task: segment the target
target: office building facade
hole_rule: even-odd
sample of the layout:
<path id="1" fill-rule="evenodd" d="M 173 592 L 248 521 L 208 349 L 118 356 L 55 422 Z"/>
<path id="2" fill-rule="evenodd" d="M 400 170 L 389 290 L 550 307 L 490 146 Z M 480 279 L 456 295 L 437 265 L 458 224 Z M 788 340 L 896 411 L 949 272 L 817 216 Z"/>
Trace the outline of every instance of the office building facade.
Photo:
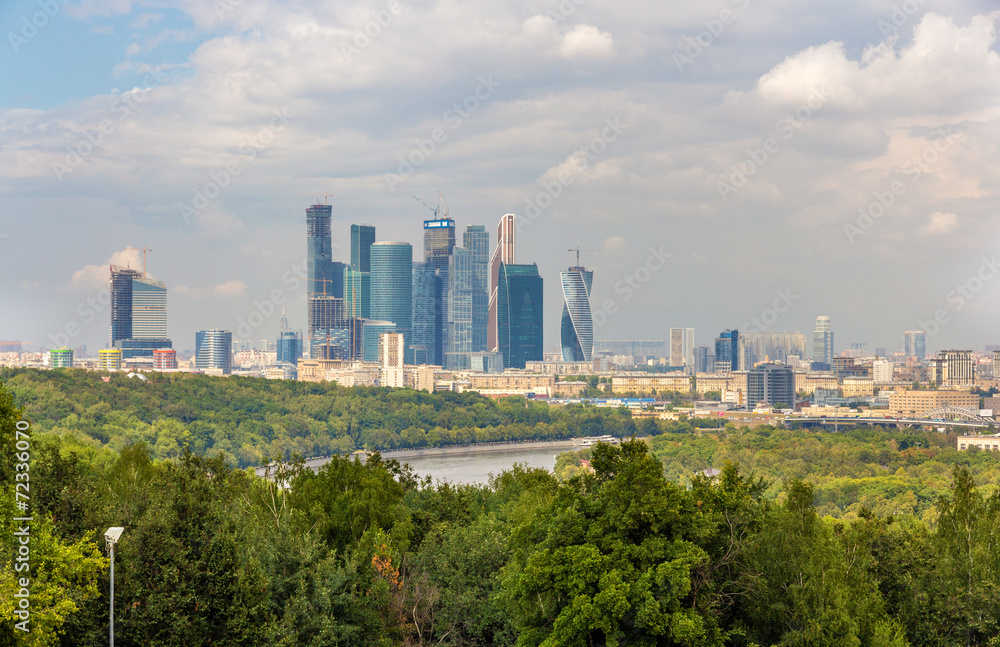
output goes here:
<path id="1" fill-rule="evenodd" d="M 232 334 L 229 330 L 212 329 L 197 332 L 195 342 L 195 356 L 196 368 L 200 370 L 216 369 L 221 370 L 223 374 L 230 374 L 232 370 Z"/>
<path id="2" fill-rule="evenodd" d="M 413 271 L 412 245 L 404 242 L 381 241 L 373 244 L 371 248 L 371 291 L 370 308 L 372 319 L 393 322 L 396 327 L 395 331 L 404 335 L 407 349 L 411 346 Z"/>
<path id="3" fill-rule="evenodd" d="M 472 255 L 467 249 L 456 247 L 449 258 L 447 293 L 447 311 L 444 340 L 445 355 L 444 368 L 454 368 L 459 371 L 455 361 L 451 361 L 447 358 L 465 355 L 465 359 L 458 359 L 457 364 L 467 369 L 467 355 L 473 351 L 473 286 L 474 272 Z"/>
<path id="4" fill-rule="evenodd" d="M 742 347 L 738 330 L 724 330 L 715 341 L 715 371 L 725 373 L 744 369 L 741 362 L 742 351 Z"/>
<path id="5" fill-rule="evenodd" d="M 791 368 L 785 365 L 773 364 L 766 364 L 750 369 L 747 374 L 747 401 L 749 406 L 755 406 L 762 403 L 771 406 L 782 405 L 789 408 L 794 407 L 796 401 L 795 382 L 795 376 Z"/>
<path id="6" fill-rule="evenodd" d="M 816 322 L 816 327 L 813 334 L 813 353 L 812 357 L 813 361 L 830 364 L 835 353 L 834 348 L 834 334 L 831 327 L 830 316 L 818 316 Z"/>
<path id="7" fill-rule="evenodd" d="M 926 358 L 926 331 L 904 331 L 904 357 L 915 357 L 922 361 Z"/>
<path id="8" fill-rule="evenodd" d="M 350 267 L 359 272 L 370 272 L 370 250 L 371 246 L 375 241 L 376 231 L 374 226 L 361 224 L 352 224 L 351 229 L 351 246 Z"/>
<path id="9" fill-rule="evenodd" d="M 590 298 L 594 271 L 581 267 L 569 267 L 568 271 L 559 273 L 563 297 L 563 306 L 560 329 L 560 334 L 563 362 L 592 362 L 594 343 L 594 329 Z"/>
<path id="10" fill-rule="evenodd" d="M 541 361 L 543 357 L 543 282 L 536 265 L 522 265 L 501 263 L 498 274 L 497 305 L 497 333 L 499 350 L 502 354 L 505 368 L 524 368 L 527 361 Z"/>
<path id="11" fill-rule="evenodd" d="M 505 214 L 500 220 L 497 227 L 497 244 L 491 256 L 489 269 L 490 277 L 489 282 L 490 295 L 488 305 L 487 336 L 487 351 L 499 351 L 499 346 L 498 325 L 499 325 L 498 296 L 500 268 L 504 264 L 515 264 L 515 214 Z"/>
<path id="12" fill-rule="evenodd" d="M 463 247 L 471 254 L 472 270 L 472 351 L 487 351 L 487 328 L 489 305 L 489 265 L 490 257 L 489 234 L 483 226 L 475 225 L 468 225 L 463 236 Z"/>

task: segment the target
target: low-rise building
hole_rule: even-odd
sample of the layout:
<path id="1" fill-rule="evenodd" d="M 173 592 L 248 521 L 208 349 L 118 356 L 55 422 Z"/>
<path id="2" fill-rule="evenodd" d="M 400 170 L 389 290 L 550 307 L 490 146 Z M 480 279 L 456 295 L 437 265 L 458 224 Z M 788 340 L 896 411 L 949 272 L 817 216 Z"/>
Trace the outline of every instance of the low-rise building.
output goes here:
<path id="1" fill-rule="evenodd" d="M 958 437 L 957 442 L 958 450 L 965 451 L 974 447 L 982 451 L 1000 451 L 1000 436 L 996 435 L 990 436 L 962 436 Z"/>
<path id="2" fill-rule="evenodd" d="M 899 390 L 889 396 L 889 415 L 897 417 L 923 417 L 929 412 L 944 407 L 957 407 L 979 412 L 979 396 L 968 391 L 954 390 Z"/>
<path id="3" fill-rule="evenodd" d="M 692 389 L 692 377 L 678 373 L 669 375 L 655 374 L 635 374 L 613 375 L 611 379 L 612 393 L 617 394 L 631 393 L 646 394 L 676 391 L 683 393 L 689 393 Z"/>
<path id="4" fill-rule="evenodd" d="M 844 377 L 841 384 L 842 394 L 844 398 L 853 398 L 866 397 L 874 395 L 874 379 L 869 377 Z"/>

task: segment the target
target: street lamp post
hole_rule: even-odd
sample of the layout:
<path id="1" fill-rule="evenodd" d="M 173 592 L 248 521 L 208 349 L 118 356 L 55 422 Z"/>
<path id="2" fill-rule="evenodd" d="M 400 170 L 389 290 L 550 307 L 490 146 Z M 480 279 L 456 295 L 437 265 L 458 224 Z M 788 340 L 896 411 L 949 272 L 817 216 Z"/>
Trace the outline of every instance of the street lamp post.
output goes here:
<path id="1" fill-rule="evenodd" d="M 108 545 L 110 556 L 110 625 L 109 629 L 110 647 L 114 647 L 114 548 L 124 530 L 124 527 L 111 527 L 106 531 L 105 536 Z"/>

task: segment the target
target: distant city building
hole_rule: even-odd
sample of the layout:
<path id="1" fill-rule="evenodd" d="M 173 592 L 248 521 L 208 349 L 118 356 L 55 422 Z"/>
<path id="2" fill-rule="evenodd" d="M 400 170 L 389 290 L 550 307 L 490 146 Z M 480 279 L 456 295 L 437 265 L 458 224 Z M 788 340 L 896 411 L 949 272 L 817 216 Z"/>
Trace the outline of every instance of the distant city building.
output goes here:
<path id="1" fill-rule="evenodd" d="M 694 363 L 694 328 L 689 327 L 684 329 L 684 354 L 685 358 L 684 365 L 688 367 L 693 367 Z"/>
<path id="2" fill-rule="evenodd" d="M 370 248 L 375 241 L 376 231 L 374 226 L 361 224 L 351 224 L 351 248 L 350 267 L 354 270 L 360 272 L 370 272 Z"/>
<path id="3" fill-rule="evenodd" d="M 307 234 L 307 298 L 322 296 L 332 296 L 332 250 L 331 227 L 332 206 L 323 204 L 316 204 L 306 208 Z"/>
<path id="4" fill-rule="evenodd" d="M 772 362 L 787 363 L 790 357 L 794 356 L 804 359 L 807 355 L 807 339 L 805 334 L 801 333 L 773 332 L 765 333 L 745 333 L 741 335 L 742 342 L 745 348 L 748 349 L 752 358 L 747 365 L 752 366 L 757 363 L 767 361 Z"/>
<path id="5" fill-rule="evenodd" d="M 945 360 L 945 383 L 949 386 L 970 386 L 974 384 L 976 379 L 975 366 L 972 350 L 952 350 L 941 351 L 940 356 Z"/>
<path id="6" fill-rule="evenodd" d="M 679 367 L 684 365 L 684 329 L 680 328 L 670 328 L 669 332 L 670 346 L 670 351 L 669 362 L 671 367 Z"/>
<path id="7" fill-rule="evenodd" d="M 915 357 L 922 361 L 926 356 L 926 335 L 925 331 L 904 331 L 904 357 Z"/>
<path id="8" fill-rule="evenodd" d="M 176 370 L 178 366 L 176 350 L 170 349 L 157 349 L 153 351 L 153 369 L 159 371 Z"/>
<path id="9" fill-rule="evenodd" d="M 281 363 L 289 363 L 295 365 L 302 357 L 302 342 L 301 335 L 298 331 L 286 330 L 281 330 L 277 339 L 276 362 Z"/>
<path id="10" fill-rule="evenodd" d="M 119 349 L 98 349 L 98 369 L 104 371 L 117 371 L 122 369 L 122 351 Z"/>
<path id="11" fill-rule="evenodd" d="M 580 266 L 574 266 L 561 273 L 560 277 L 564 303 L 562 313 L 560 332 L 563 362 L 592 362 L 594 343 L 594 331 L 590 297 L 592 288 L 593 271 Z"/>
<path id="12" fill-rule="evenodd" d="M 499 350 L 502 354 L 505 368 L 524 368 L 527 361 L 540 361 L 543 356 L 543 282 L 536 265 L 522 265 L 501 263 L 498 275 L 497 304 L 497 331 Z"/>
<path id="13" fill-rule="evenodd" d="M 230 374 L 232 370 L 232 334 L 229 330 L 211 329 L 196 332 L 195 347 L 195 364 L 197 369 L 202 370 L 216 369 L 221 370 L 223 374 Z"/>
<path id="14" fill-rule="evenodd" d="M 770 406 L 783 405 L 789 408 L 794 407 L 796 401 L 795 374 L 788 366 L 776 364 L 766 364 L 750 369 L 747 374 L 747 405 L 754 406 L 763 402 Z"/>
<path id="15" fill-rule="evenodd" d="M 876 384 L 885 384 L 893 382 L 893 373 L 894 363 L 887 359 L 877 359 L 873 361 L 872 368 L 872 375 L 873 379 Z"/>
<path id="16" fill-rule="evenodd" d="M 172 347 L 172 343 L 167 337 L 167 289 L 163 282 L 149 278 L 139 271 L 112 265 L 110 269 L 110 318 L 109 347 L 122 350 L 124 359 L 139 357 L 152 357 L 152 350 Z"/>
<path id="17" fill-rule="evenodd" d="M 994 378 L 1000 378 L 1000 350 L 992 350 L 992 362 L 993 374 Z"/>
<path id="18" fill-rule="evenodd" d="M 490 257 L 489 234 L 482 225 L 468 225 L 463 236 L 463 247 L 471 253 L 472 267 L 472 351 L 487 351 L 487 330 L 489 303 L 489 263 Z"/>
<path id="19" fill-rule="evenodd" d="M 716 372 L 725 373 L 732 371 L 742 370 L 741 359 L 741 351 L 740 336 L 738 330 L 727 330 L 721 333 L 715 341 L 715 368 Z"/>
<path id="20" fill-rule="evenodd" d="M 614 355 L 629 355 L 635 357 L 648 357 L 663 358 L 668 357 L 665 340 L 595 340 L 595 353 L 607 351 Z"/>
<path id="21" fill-rule="evenodd" d="M 499 280 L 501 264 L 515 264 L 515 214 L 505 214 L 500 220 L 497 227 L 497 244 L 491 256 L 489 269 L 490 275 L 487 332 L 487 351 L 499 351 L 499 304 L 498 300 Z M 506 366 L 510 366 L 509 361 Z"/>
<path id="22" fill-rule="evenodd" d="M 502 373 L 504 369 L 502 354 L 498 352 L 478 351 L 470 355 L 470 371 L 489 373 Z"/>
<path id="23" fill-rule="evenodd" d="M 693 349 L 693 364 L 695 373 L 705 373 L 714 372 L 714 356 L 709 353 L 708 347 L 702 346 Z M 711 367 L 709 364 L 709 357 L 712 357 Z"/>
<path id="24" fill-rule="evenodd" d="M 816 328 L 813 334 L 813 354 L 812 359 L 815 361 L 830 364 L 834 355 L 834 334 L 831 327 L 830 317 L 826 316 L 818 316 L 816 323 Z"/>
<path id="25" fill-rule="evenodd" d="M 412 245 L 404 242 L 382 241 L 373 244 L 371 248 L 371 300 L 370 307 L 372 320 L 391 321 L 397 326 L 395 332 L 403 334 L 408 349 L 411 344 L 412 312 L 412 290 L 413 262 Z"/>
<path id="26" fill-rule="evenodd" d="M 364 362 L 379 362 L 379 347 L 380 339 L 383 334 L 393 333 L 397 330 L 395 323 L 389 321 L 371 320 L 364 320 L 362 330 L 362 357 Z M 404 350 L 404 362 L 405 360 L 405 348 Z"/>
<path id="27" fill-rule="evenodd" d="M 445 352 L 444 368 L 459 370 L 459 363 L 463 369 L 468 369 L 468 356 L 473 350 L 473 295 L 474 267 L 472 254 L 467 249 L 456 247 L 449 258 L 446 309 L 443 345 Z M 449 356 L 456 359 L 448 361 Z"/>
<path id="28" fill-rule="evenodd" d="M 383 333 L 379 335 L 378 360 L 382 368 L 401 368 L 404 364 L 404 360 L 405 348 L 403 335 L 398 333 Z"/>
<path id="29" fill-rule="evenodd" d="M 345 303 L 342 298 L 319 296 L 308 299 L 308 311 L 310 355 L 311 359 L 342 359 L 349 356 L 350 336 L 345 309 Z"/>
<path id="30" fill-rule="evenodd" d="M 436 271 L 433 264 L 425 262 L 413 263 L 412 280 L 412 330 L 409 344 L 413 346 L 422 348 L 426 358 L 426 363 L 442 366 L 443 358 L 438 356 L 438 349 L 435 343 L 436 305 L 437 286 Z"/>
<path id="31" fill-rule="evenodd" d="M 370 272 L 356 270 L 352 267 L 345 267 L 344 272 L 343 284 L 344 298 L 346 305 L 346 313 L 348 317 L 370 318 Z"/>
<path id="32" fill-rule="evenodd" d="M 66 348 L 62 348 L 58 349 L 53 349 L 49 351 L 49 366 L 52 368 L 69 368 L 73 367 L 74 354 L 73 350 Z"/>

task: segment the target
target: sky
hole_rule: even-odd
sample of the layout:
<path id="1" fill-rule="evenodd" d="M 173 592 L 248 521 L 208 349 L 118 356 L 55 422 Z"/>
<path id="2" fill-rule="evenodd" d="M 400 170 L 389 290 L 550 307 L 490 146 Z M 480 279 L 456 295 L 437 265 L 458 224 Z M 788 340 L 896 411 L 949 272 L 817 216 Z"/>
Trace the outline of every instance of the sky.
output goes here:
<path id="1" fill-rule="evenodd" d="M 671 327 L 694 327 L 696 345 L 710 345 L 721 330 L 812 332 L 817 315 L 830 316 L 837 351 L 856 343 L 900 351 L 903 330 L 925 329 L 929 351 L 1000 344 L 1000 250 L 995 242 L 1000 216 L 1000 64 L 997 4 L 983 0 L 712 0 L 696 3 L 576 0 L 371 0 L 6 0 L 0 9 L 0 339 L 28 341 L 33 349 L 86 344 L 91 354 L 107 342 L 109 263 L 141 267 L 144 246 L 148 272 L 169 289 L 168 332 L 177 349 L 193 349 L 195 330 L 224 327 L 240 338 L 275 338 L 283 306 L 293 327 L 305 327 L 305 208 L 317 201 L 332 204 L 334 259 L 348 261 L 350 224 L 374 224 L 378 240 L 405 240 L 422 250 L 422 221 L 442 202 L 459 228 L 485 224 L 494 244 L 497 221 L 507 212 L 518 216 L 517 263 L 537 263 L 545 282 L 545 346 L 556 350 L 562 301 L 558 273 L 580 259 L 595 271 L 592 297 L 597 339 L 663 339 Z"/>

